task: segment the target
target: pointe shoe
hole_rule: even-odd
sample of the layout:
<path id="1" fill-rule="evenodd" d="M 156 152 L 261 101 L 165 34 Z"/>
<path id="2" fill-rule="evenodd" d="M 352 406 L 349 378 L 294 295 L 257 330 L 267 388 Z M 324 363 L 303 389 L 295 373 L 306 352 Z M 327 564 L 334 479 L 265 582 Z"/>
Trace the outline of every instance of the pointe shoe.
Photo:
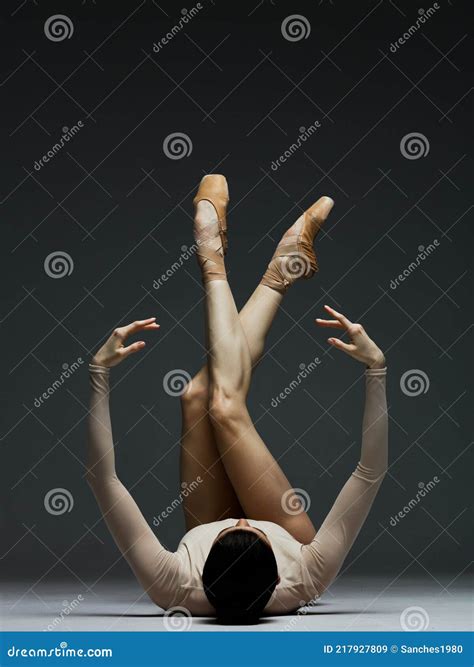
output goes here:
<path id="1" fill-rule="evenodd" d="M 228 245 L 227 236 L 227 230 L 226 211 L 229 200 L 228 188 L 226 178 L 219 174 L 210 174 L 203 177 L 193 202 L 196 208 L 200 201 L 206 200 L 214 207 L 217 217 L 217 233 L 212 234 L 214 223 L 210 223 L 201 229 L 203 238 L 198 244 L 197 256 L 202 269 L 203 281 L 208 282 L 212 280 L 226 280 L 226 274 L 224 260 Z"/>
<path id="2" fill-rule="evenodd" d="M 289 230 L 283 237 L 276 250 L 260 283 L 283 294 L 287 291 L 288 287 L 300 278 L 309 279 L 319 270 L 316 256 L 313 247 L 313 243 L 322 225 L 328 216 L 334 204 L 333 200 L 328 197 L 322 197 L 305 212 L 301 228 L 293 233 Z"/>

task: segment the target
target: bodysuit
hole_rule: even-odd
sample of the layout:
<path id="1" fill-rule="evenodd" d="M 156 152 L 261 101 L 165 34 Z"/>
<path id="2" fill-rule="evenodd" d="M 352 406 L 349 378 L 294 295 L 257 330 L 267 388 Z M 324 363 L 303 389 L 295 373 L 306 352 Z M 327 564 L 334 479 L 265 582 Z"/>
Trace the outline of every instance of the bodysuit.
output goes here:
<path id="1" fill-rule="evenodd" d="M 109 368 L 90 365 L 91 400 L 88 424 L 88 467 L 91 471 L 88 477 L 107 524 L 118 546 L 145 590 L 156 604 L 165 609 L 177 606 L 183 607 L 195 615 L 216 615 L 205 594 L 201 577 L 208 553 L 219 532 L 234 525 L 240 517 L 226 519 L 197 526 L 186 533 L 175 551 L 169 551 L 162 546 L 127 490 L 116 476 L 109 406 Z M 362 432 L 360 461 L 338 495 L 330 511 L 311 543 L 302 544 L 280 526 L 272 522 L 248 519 L 250 525 L 263 530 L 270 542 L 276 559 L 280 580 L 264 610 L 264 614 L 283 614 L 288 613 L 321 596 L 337 575 L 369 512 L 387 469 L 388 447 L 388 424 L 386 398 L 386 368 L 365 370 L 366 396 Z"/>

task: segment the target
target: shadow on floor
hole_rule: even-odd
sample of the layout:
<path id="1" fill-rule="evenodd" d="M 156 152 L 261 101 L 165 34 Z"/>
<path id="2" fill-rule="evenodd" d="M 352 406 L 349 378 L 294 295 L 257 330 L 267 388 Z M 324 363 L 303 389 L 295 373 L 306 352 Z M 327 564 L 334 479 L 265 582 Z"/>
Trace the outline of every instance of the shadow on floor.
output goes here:
<path id="1" fill-rule="evenodd" d="M 112 617 L 135 618 L 161 618 L 166 615 L 163 613 L 144 614 L 136 613 L 114 613 L 86 612 L 78 613 L 70 614 L 70 617 L 99 617 L 103 618 Z"/>
<path id="2" fill-rule="evenodd" d="M 220 623 L 214 618 L 199 617 L 195 617 L 194 620 L 198 622 L 199 624 L 204 625 L 211 625 L 215 626 L 224 627 L 234 628 L 241 624 L 228 624 L 230 625 Z M 277 621 L 272 618 L 261 618 L 258 623 L 252 625 L 258 626 L 268 624 L 276 623 Z M 249 627 L 248 624 L 243 623 L 244 627 Z"/>
<path id="3" fill-rule="evenodd" d="M 281 618 L 290 617 L 319 616 L 342 615 L 362 615 L 364 611 L 358 610 L 341 610 L 325 611 L 313 610 L 300 614 L 291 614 L 273 617 L 265 617 L 259 620 L 258 625 L 269 624 L 279 622 Z M 165 618 L 165 613 L 142 614 L 136 613 L 84 612 L 78 612 L 69 616 L 74 617 L 88 617 L 111 618 L 115 617 L 132 618 Z M 220 625 L 215 618 L 203 617 L 196 616 L 192 618 L 201 624 L 208 625 Z M 385 612 L 374 612 L 381 615 Z M 375 613 L 371 611 L 372 616 Z"/>

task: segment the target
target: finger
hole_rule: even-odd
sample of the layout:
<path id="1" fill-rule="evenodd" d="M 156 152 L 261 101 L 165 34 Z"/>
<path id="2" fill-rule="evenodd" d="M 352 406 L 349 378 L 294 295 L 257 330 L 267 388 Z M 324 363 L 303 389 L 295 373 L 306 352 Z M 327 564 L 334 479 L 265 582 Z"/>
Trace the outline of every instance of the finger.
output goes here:
<path id="1" fill-rule="evenodd" d="M 337 320 L 347 329 L 352 326 L 352 322 L 346 317 L 342 314 L 327 305 L 324 305 L 324 307 L 329 313 L 331 315 Z"/>
<path id="2" fill-rule="evenodd" d="M 145 343 L 144 341 L 137 341 L 130 345 L 121 349 L 121 354 L 123 357 L 127 357 L 139 351 L 144 348 L 146 344 Z"/>
<path id="3" fill-rule="evenodd" d="M 144 320 L 138 320 L 128 325 L 118 328 L 119 335 L 123 339 L 127 338 L 130 335 L 142 329 L 155 322 L 156 317 L 151 317 L 153 318 L 148 318 Z"/>
<path id="4" fill-rule="evenodd" d="M 328 341 L 332 346 L 349 354 L 350 354 L 355 351 L 356 347 L 355 345 L 349 344 L 344 343 L 344 342 L 337 338 L 329 338 Z"/>
<path id="5" fill-rule="evenodd" d="M 344 328 L 342 324 L 339 321 L 335 320 L 324 320 L 320 318 L 316 318 L 316 322 L 319 326 L 326 327 L 330 327 L 339 329 L 343 329 Z"/>
<path id="6" fill-rule="evenodd" d="M 142 327 L 142 330 L 155 330 L 160 328 L 160 325 L 156 323 L 152 323 Z"/>

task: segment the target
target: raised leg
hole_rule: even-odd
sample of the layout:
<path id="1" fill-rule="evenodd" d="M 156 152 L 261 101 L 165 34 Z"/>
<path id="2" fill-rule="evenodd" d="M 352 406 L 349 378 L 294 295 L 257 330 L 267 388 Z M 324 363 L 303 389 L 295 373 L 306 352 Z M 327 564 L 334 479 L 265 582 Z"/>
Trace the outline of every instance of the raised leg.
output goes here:
<path id="1" fill-rule="evenodd" d="M 250 378 L 251 367 L 256 365 L 262 353 L 266 334 L 288 286 L 300 277 L 309 277 L 314 271 L 313 258 L 307 264 L 305 256 L 309 251 L 306 239 L 312 240 L 334 203 L 328 198 L 322 198 L 287 231 L 280 244 L 283 248 L 272 261 L 271 281 L 267 275 L 238 316 L 227 281 L 222 256 L 216 259 L 208 247 L 202 252 L 201 265 L 206 282 L 208 335 L 210 352 L 207 366 L 197 374 L 188 393 L 183 398 L 183 415 L 188 426 L 184 433 L 181 464 L 182 480 L 186 482 L 202 474 L 203 466 L 213 477 L 200 487 L 185 501 L 188 527 L 227 516 L 245 515 L 249 518 L 275 521 L 304 543 L 314 538 L 315 529 L 305 512 L 288 514 L 285 507 L 294 508 L 299 499 L 291 497 L 292 487 L 254 428 L 245 404 Z M 217 225 L 215 209 L 205 200 L 197 206 L 198 233 L 200 222 L 207 226 L 203 238 L 213 240 L 211 224 Z M 208 402 L 212 424 L 208 418 Z"/>
<path id="2" fill-rule="evenodd" d="M 212 351 L 208 361 L 210 385 L 210 414 L 222 463 L 246 516 L 251 519 L 272 521 L 282 526 L 297 539 L 305 543 L 313 540 L 316 530 L 304 510 L 300 514 L 288 513 L 286 498 L 293 492 L 290 483 L 257 432 L 247 410 L 246 399 L 250 381 L 250 357 L 244 331 L 236 312 L 233 298 L 227 283 L 221 280 L 207 284 L 207 307 L 210 347 Z"/>
<path id="3" fill-rule="evenodd" d="M 183 503 L 187 530 L 197 525 L 231 517 L 239 518 L 245 515 L 222 463 L 209 416 L 209 378 L 207 364 L 198 372 L 181 398 L 182 410 L 182 432 L 180 466 L 181 482 L 190 492 L 186 496 Z M 238 315 L 247 340 L 252 368 L 257 365 L 264 349 L 265 339 L 282 299 L 283 295 L 267 287 L 259 285 Z"/>

